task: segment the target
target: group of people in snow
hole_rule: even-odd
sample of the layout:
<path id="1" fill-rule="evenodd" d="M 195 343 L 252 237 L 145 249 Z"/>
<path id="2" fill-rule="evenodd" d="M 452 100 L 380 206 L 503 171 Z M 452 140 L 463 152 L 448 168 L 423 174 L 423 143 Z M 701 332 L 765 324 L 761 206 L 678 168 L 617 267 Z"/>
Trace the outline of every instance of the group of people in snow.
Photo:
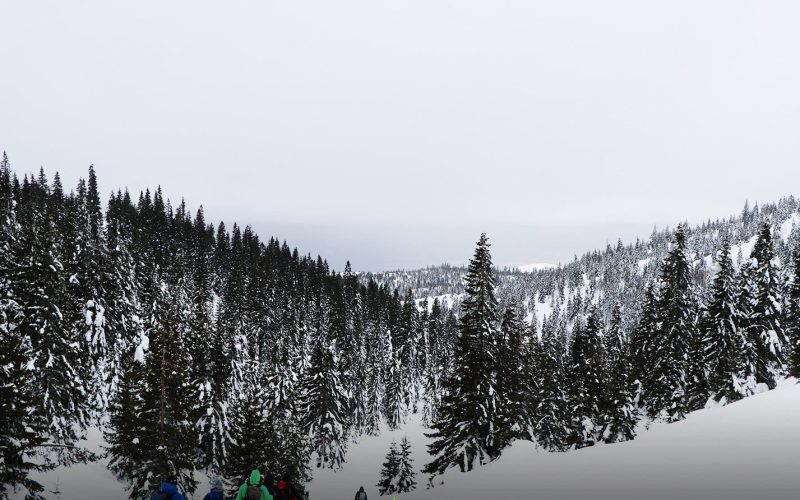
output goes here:
<path id="1" fill-rule="evenodd" d="M 234 500 L 303 500 L 291 482 L 291 478 L 287 473 L 276 484 L 271 474 L 267 473 L 263 474 L 257 469 L 253 469 L 247 479 L 238 489 Z M 176 478 L 170 476 L 151 496 L 151 500 L 185 500 L 184 495 L 179 491 Z M 211 489 L 202 500 L 225 500 L 224 483 L 219 479 L 213 479 L 211 483 Z M 362 485 L 355 495 L 355 500 L 368 500 L 364 487 Z"/>
<path id="2" fill-rule="evenodd" d="M 263 474 L 257 469 L 253 469 L 249 476 L 237 490 L 235 500 L 302 500 L 301 496 L 294 487 L 288 474 L 276 483 L 272 475 L 268 473 Z M 184 495 L 179 491 L 176 478 L 170 476 L 151 496 L 151 500 L 185 500 Z M 225 500 L 224 483 L 219 479 L 213 479 L 211 483 L 211 489 L 202 500 Z"/>

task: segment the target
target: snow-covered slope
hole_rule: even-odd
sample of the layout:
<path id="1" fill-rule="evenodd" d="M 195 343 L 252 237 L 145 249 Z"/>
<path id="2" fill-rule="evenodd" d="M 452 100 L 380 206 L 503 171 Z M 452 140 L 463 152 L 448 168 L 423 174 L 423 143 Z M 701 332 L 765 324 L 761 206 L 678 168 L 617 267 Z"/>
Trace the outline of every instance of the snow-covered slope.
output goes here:
<path id="1" fill-rule="evenodd" d="M 567 500 L 593 499 L 646 500 L 701 500 L 723 498 L 727 500 L 797 500 L 800 489 L 797 448 L 800 443 L 800 386 L 793 380 L 785 380 L 775 390 L 750 397 L 729 406 L 705 409 L 691 414 L 686 420 L 672 424 L 656 424 L 633 441 L 556 454 L 543 452 L 528 442 L 518 442 L 504 452 L 498 461 L 467 474 L 451 471 L 432 489 L 425 489 L 426 480 L 418 473 L 418 489 L 410 494 L 397 495 L 398 500 L 477 500 L 485 498 Z M 344 469 L 338 472 L 317 470 L 309 491 L 313 500 L 350 499 L 362 484 L 373 499 L 379 498 L 376 487 L 382 462 L 391 441 L 407 436 L 412 444 L 414 463 L 417 469 L 427 462 L 425 430 L 415 415 L 404 429 L 364 439 L 350 448 Z M 39 477 L 47 487 L 47 498 L 66 500 L 83 500 L 88 498 L 125 499 L 124 484 L 115 480 L 102 462 L 54 471 Z M 203 498 L 206 478 L 201 478 L 201 488 L 195 498 Z"/>
<path id="2" fill-rule="evenodd" d="M 409 494 L 397 495 L 398 499 L 476 500 L 485 498 L 567 500 L 593 499 L 646 500 L 688 499 L 769 500 L 797 499 L 800 492 L 798 479 L 797 448 L 800 443 L 800 385 L 788 379 L 775 390 L 757 395 L 725 407 L 709 408 L 691 414 L 686 420 L 672 424 L 657 424 L 633 441 L 555 454 L 543 452 L 528 442 L 516 442 L 498 461 L 467 474 L 452 472 L 444 476 L 444 483 L 427 490 L 420 476 L 418 490 Z M 375 485 L 389 441 L 407 435 L 412 442 L 416 467 L 427 461 L 424 444 L 428 442 L 415 419 L 404 430 L 365 440 L 352 448 L 343 472 L 318 474 L 311 486 L 312 499 L 350 498 L 362 483 L 372 498 L 378 497 Z"/>

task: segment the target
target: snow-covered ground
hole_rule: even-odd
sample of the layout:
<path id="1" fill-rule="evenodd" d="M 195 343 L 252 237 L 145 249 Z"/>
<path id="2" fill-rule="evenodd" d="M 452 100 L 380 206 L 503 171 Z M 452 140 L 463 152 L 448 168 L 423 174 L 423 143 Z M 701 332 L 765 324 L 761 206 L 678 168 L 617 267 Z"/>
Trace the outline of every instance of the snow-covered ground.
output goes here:
<path id="1" fill-rule="evenodd" d="M 453 472 L 444 476 L 444 482 L 427 491 L 423 483 L 416 492 L 396 497 L 405 500 L 419 499 L 466 500 L 490 498 L 566 500 L 581 499 L 655 500 L 748 499 L 800 499 L 800 465 L 797 458 L 800 445 L 800 385 L 787 379 L 776 390 L 756 395 L 728 406 L 704 409 L 675 424 L 656 424 L 633 441 L 557 454 L 543 452 L 527 442 L 517 442 L 497 461 L 468 474 Z M 368 487 L 376 482 L 384 454 L 388 448 L 388 436 L 364 441 L 351 449 L 348 466 L 342 472 L 321 474 L 310 488 L 316 499 L 350 498 L 361 483 Z M 415 420 L 404 430 L 393 434 L 397 440 L 406 432 L 414 447 L 415 466 L 427 461 L 423 444 L 427 442 Z M 369 494 L 378 495 L 373 486 Z"/>
<path id="2" fill-rule="evenodd" d="M 546 453 L 525 442 L 517 442 L 497 461 L 465 475 L 454 471 L 437 480 L 434 489 L 426 489 L 426 480 L 418 474 L 418 490 L 409 494 L 397 495 L 398 500 L 475 500 L 488 498 L 566 500 L 592 499 L 671 500 L 739 499 L 778 500 L 800 498 L 800 464 L 797 457 L 800 444 L 800 387 L 793 379 L 782 382 L 776 390 L 756 395 L 729 406 L 705 409 L 692 414 L 684 421 L 673 424 L 656 424 L 633 441 L 557 454 Z M 414 465 L 418 468 L 428 460 L 425 445 L 429 442 L 417 417 L 412 415 L 405 429 L 362 440 L 350 448 L 345 467 L 339 472 L 315 470 L 315 478 L 309 489 L 313 500 L 349 500 L 362 484 L 372 499 L 379 498 L 376 487 L 382 462 L 391 441 L 407 436 L 412 444 Z M 126 499 L 122 483 L 116 481 L 102 462 L 50 472 L 44 479 L 49 492 L 46 497 L 73 500 L 92 498 Z"/>

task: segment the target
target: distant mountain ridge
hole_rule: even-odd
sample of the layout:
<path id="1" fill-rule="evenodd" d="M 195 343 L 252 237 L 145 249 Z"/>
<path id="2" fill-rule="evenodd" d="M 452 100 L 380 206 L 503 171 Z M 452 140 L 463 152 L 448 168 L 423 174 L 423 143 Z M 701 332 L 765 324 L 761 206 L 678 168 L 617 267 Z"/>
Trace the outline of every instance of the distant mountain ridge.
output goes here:
<path id="1" fill-rule="evenodd" d="M 640 239 L 625 245 L 620 239 L 616 244 L 588 252 L 568 263 L 557 266 L 549 264 L 533 264 L 510 269 L 497 269 L 498 299 L 502 305 L 522 304 L 528 322 L 536 317 L 540 326 L 546 317 L 552 317 L 556 311 L 560 321 L 570 324 L 580 314 L 585 314 L 590 303 L 595 303 L 608 319 L 614 303 L 622 305 L 624 325 L 630 326 L 635 322 L 646 285 L 655 278 L 672 240 L 674 228 L 669 226 L 654 231 L 648 239 Z M 769 223 L 774 236 L 776 260 L 787 263 L 792 249 L 800 239 L 800 202 L 791 194 L 773 203 L 751 205 L 747 202 L 740 214 L 712 220 L 693 226 L 686 224 L 688 250 L 692 264 L 692 278 L 695 285 L 705 287 L 714 276 L 713 257 L 726 236 L 731 244 L 731 256 L 737 269 L 749 256 L 760 226 L 764 222 Z M 467 268 L 442 264 L 422 269 L 375 273 L 366 273 L 364 277 L 403 291 L 410 290 L 416 299 L 447 298 L 458 311 L 459 298 L 463 292 L 462 278 Z"/>

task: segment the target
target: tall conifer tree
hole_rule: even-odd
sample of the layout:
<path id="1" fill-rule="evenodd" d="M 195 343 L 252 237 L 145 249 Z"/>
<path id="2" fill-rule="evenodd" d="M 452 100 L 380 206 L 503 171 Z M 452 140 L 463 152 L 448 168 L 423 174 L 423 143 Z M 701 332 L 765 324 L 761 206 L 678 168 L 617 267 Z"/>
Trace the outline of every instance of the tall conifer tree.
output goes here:
<path id="1" fill-rule="evenodd" d="M 455 350 L 454 371 L 444 385 L 445 392 L 438 417 L 433 425 L 434 432 L 428 435 L 434 439 L 428 451 L 435 459 L 424 467 L 424 473 L 435 475 L 441 474 L 450 467 L 458 466 L 461 471 L 471 470 L 476 462 L 483 464 L 496 458 L 501 452 L 501 443 L 497 436 L 501 423 L 501 418 L 497 411 L 496 366 L 495 354 L 498 337 L 497 301 L 494 294 L 495 282 L 491 261 L 488 238 L 482 233 L 464 279 L 466 284 L 460 324 L 460 333 Z"/>
<path id="2" fill-rule="evenodd" d="M 689 266 L 686 256 L 686 238 L 684 226 L 680 225 L 676 230 L 672 247 L 662 265 L 658 283 L 658 300 L 656 304 L 656 322 L 651 332 L 641 332 L 650 336 L 646 341 L 644 356 L 644 370 L 642 374 L 645 394 L 645 404 L 651 417 L 663 417 L 670 421 L 681 420 L 690 409 L 687 384 L 691 384 L 689 360 L 694 354 L 695 337 L 699 335 L 697 331 L 697 316 L 695 308 L 696 301 L 691 288 Z"/>
<path id="3" fill-rule="evenodd" d="M 789 318 L 790 346 L 788 357 L 788 371 L 791 376 L 800 378 L 800 246 L 794 250 L 793 259 L 792 276 L 788 294 L 789 304 L 787 309 L 787 313 Z"/>
<path id="4" fill-rule="evenodd" d="M 708 304 L 704 309 L 700 326 L 704 345 L 704 359 L 709 368 L 709 388 L 715 400 L 736 401 L 745 395 L 740 392 L 740 385 L 736 379 L 741 351 L 744 340 L 740 327 L 742 319 L 736 305 L 736 279 L 729 253 L 729 245 L 726 240 L 718 253 L 716 263 L 719 268 L 711 286 L 711 293 Z"/>

